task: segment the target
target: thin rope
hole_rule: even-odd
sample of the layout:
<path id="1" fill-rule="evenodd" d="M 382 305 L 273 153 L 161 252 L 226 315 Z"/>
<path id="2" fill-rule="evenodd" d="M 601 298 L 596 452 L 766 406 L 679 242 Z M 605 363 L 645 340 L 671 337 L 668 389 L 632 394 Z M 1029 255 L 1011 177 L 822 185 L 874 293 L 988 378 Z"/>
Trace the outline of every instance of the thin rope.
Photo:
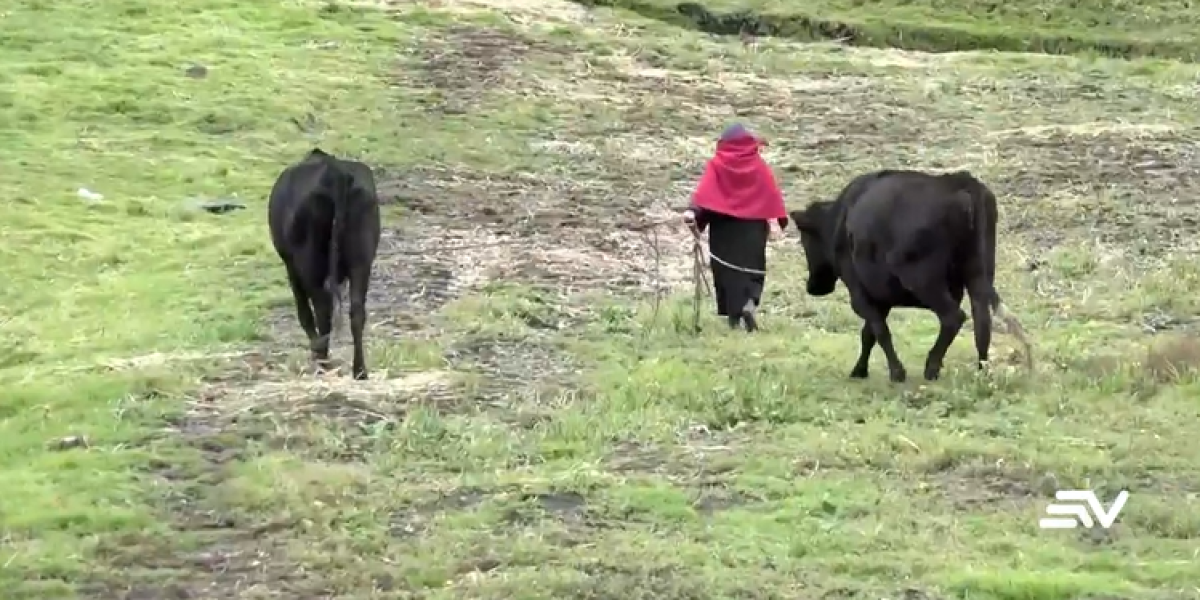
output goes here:
<path id="1" fill-rule="evenodd" d="M 757 270 L 735 265 L 704 249 L 700 233 L 692 226 L 691 231 L 695 240 L 695 249 L 702 254 L 706 254 L 714 261 L 728 268 L 745 273 L 766 276 L 766 270 Z"/>

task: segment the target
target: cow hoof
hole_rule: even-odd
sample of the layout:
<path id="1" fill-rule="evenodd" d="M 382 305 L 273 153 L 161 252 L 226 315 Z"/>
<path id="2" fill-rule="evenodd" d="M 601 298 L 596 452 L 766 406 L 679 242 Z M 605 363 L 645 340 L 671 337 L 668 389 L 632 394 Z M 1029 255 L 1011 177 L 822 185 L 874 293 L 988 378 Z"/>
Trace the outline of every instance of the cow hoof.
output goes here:
<path id="1" fill-rule="evenodd" d="M 364 370 L 362 371 L 358 371 L 353 374 L 353 378 L 359 381 L 363 381 L 368 379 L 368 373 Z"/>
<path id="2" fill-rule="evenodd" d="M 902 383 L 906 381 L 907 376 L 905 370 L 901 369 L 902 370 L 895 370 L 890 372 L 890 381 L 894 383 Z"/>
<path id="3" fill-rule="evenodd" d="M 939 379 L 940 375 L 940 367 L 936 368 L 926 368 L 924 374 L 925 379 L 928 381 L 934 381 Z"/>
<path id="4" fill-rule="evenodd" d="M 856 367 L 850 373 L 849 377 L 853 379 L 864 379 L 868 378 L 868 369 L 864 367 L 860 368 Z"/>

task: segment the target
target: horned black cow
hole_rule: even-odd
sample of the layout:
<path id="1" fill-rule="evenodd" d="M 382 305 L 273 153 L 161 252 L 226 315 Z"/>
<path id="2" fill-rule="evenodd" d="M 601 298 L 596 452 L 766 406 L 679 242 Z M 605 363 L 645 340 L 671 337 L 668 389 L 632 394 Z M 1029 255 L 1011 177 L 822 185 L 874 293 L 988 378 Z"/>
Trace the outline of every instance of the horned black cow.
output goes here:
<path id="1" fill-rule="evenodd" d="M 987 361 L 992 331 L 992 311 L 1002 318 L 1006 316 L 994 286 L 996 233 L 998 215 L 996 198 L 987 186 L 966 171 L 938 175 L 908 170 L 882 170 L 858 176 L 847 185 L 836 200 L 817 202 L 789 214 L 799 231 L 809 270 L 806 292 L 817 297 L 832 294 L 839 279 L 847 286 L 853 310 L 865 321 L 861 330 L 861 351 L 850 377 L 867 378 L 869 357 L 877 342 L 886 356 L 892 382 L 905 381 L 906 371 L 896 354 L 886 319 L 895 307 L 927 308 L 938 315 L 941 331 L 927 357 L 924 374 L 926 380 L 938 379 L 946 352 L 967 319 L 961 305 L 965 291 L 970 296 L 976 348 L 980 367 Z"/>
<path id="2" fill-rule="evenodd" d="M 374 177 L 370 167 L 360 162 L 340 159 L 315 148 L 301 161 L 284 169 L 271 190 L 268 206 L 269 227 L 274 247 L 286 267 L 299 321 L 309 339 L 313 360 L 328 360 L 331 333 L 341 307 L 340 286 L 349 279 L 350 318 L 354 349 L 352 371 L 355 379 L 367 379 L 362 338 L 366 320 L 365 302 L 373 263 L 380 238 L 380 213 Z"/>

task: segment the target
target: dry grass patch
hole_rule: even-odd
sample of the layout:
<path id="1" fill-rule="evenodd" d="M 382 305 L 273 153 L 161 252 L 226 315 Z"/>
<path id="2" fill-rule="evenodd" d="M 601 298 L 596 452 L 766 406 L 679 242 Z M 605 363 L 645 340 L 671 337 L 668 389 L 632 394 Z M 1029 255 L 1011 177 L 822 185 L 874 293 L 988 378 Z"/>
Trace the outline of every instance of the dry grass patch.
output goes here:
<path id="1" fill-rule="evenodd" d="M 1200 366 L 1200 339 L 1193 335 L 1167 335 L 1155 340 L 1149 345 L 1144 362 L 1146 373 L 1154 380 L 1165 383 L 1176 383 L 1193 375 Z"/>
<path id="2" fill-rule="evenodd" d="M 1025 157 L 1026 163 L 1002 179 L 1000 183 L 1016 197 L 1034 198 L 1039 190 L 1055 184 L 1075 185 L 1079 194 L 1110 202 L 1131 201 L 1153 191 L 1160 191 L 1173 196 L 1169 202 L 1142 207 L 1145 214 L 1136 215 L 1150 219 L 1156 224 L 1176 215 L 1180 203 L 1192 204 L 1191 196 L 1198 185 L 1190 173 L 1197 163 L 1196 154 L 1189 141 L 1191 137 L 1185 127 L 1151 124 L 1142 127 L 1086 129 L 1055 129 L 1007 134 L 1000 138 L 994 151 L 1001 154 Z M 1075 220 L 1108 216 L 1112 225 L 1128 228 L 1138 224 L 1111 220 L 1121 216 L 1079 212 Z"/>
<path id="3" fill-rule="evenodd" d="M 423 102 L 428 110 L 446 114 L 463 114 L 493 89 L 512 85 L 511 78 L 521 76 L 519 66 L 522 61 L 534 59 L 553 60 L 567 53 L 562 50 L 555 50 L 548 44 L 527 39 L 510 31 L 473 26 L 455 26 L 440 31 L 435 35 L 422 40 L 419 59 L 423 69 L 423 82 L 439 92 L 434 99 Z"/>
<path id="4" fill-rule="evenodd" d="M 557 23 L 579 24 L 588 22 L 592 11 L 584 6 L 564 0 L 433 0 L 422 2 L 407 0 L 356 0 L 353 4 L 380 8 L 384 10 L 405 13 L 435 11 L 439 13 L 475 17 L 493 18 L 500 16 L 519 23 L 543 25 Z"/>

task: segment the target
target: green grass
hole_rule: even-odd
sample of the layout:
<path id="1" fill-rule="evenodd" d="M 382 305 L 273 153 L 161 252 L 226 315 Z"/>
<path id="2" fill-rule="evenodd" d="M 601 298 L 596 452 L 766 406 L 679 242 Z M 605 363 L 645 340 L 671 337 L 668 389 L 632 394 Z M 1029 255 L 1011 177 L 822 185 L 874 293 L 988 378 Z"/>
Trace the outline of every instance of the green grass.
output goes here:
<path id="1" fill-rule="evenodd" d="M 1189 2 L 1172 1 L 1134 4 L 1122 2 L 1085 2 L 1057 0 L 998 2 L 991 0 L 954 1 L 930 0 L 883 2 L 865 2 L 861 0 L 825 0 L 804 3 L 793 0 L 711 0 L 695 3 L 666 0 L 574 0 L 588 6 L 613 6 L 629 9 L 655 19 L 719 34 L 747 33 L 813 40 L 836 39 L 855 46 L 901 48 L 929 52 L 988 50 L 1058 54 L 1091 53 L 1114 57 L 1157 57 L 1195 61 L 1200 54 L 1200 39 L 1197 35 L 1200 11 Z"/>
<path id="2" fill-rule="evenodd" d="M 0 336 L 0 415 L 0 582 L 7 598 L 111 597 L 600 598 L 946 598 L 1014 600 L 1194 598 L 1200 449 L 1193 441 L 1200 345 L 1194 335 L 1200 276 L 1187 226 L 1196 218 L 1194 66 L 1161 61 L 995 54 L 929 55 L 762 40 L 752 47 L 602 8 L 588 15 L 574 4 L 491 0 L 484 6 L 450 2 L 424 9 L 205 2 L 171 7 L 132 0 L 91 5 L 24 2 L 6 10 L 0 35 L 0 178 Z M 687 239 L 678 226 L 659 231 L 659 260 L 630 224 L 669 216 L 687 194 L 716 133 L 739 114 L 773 141 L 770 156 L 792 207 L 832 195 L 856 173 L 885 166 L 972 170 L 1001 195 L 1000 291 L 1036 340 L 1036 371 L 1022 370 L 1011 339 L 997 336 L 991 370 L 977 374 L 967 331 L 950 351 L 943 381 L 891 385 L 878 355 L 868 382 L 848 382 L 860 325 L 841 292 L 820 300 L 803 294 L 804 262 L 794 239 L 774 244 L 761 336 L 726 331 L 704 303 L 704 332 L 693 337 Z M 299 330 L 265 230 L 264 196 L 278 170 L 316 144 L 378 167 L 388 229 L 372 286 L 369 383 L 306 374 Z M 1105 503 L 1127 488 L 1132 495 L 1114 530 L 1097 533 L 1038 531 L 1036 521 L 1057 488 L 1095 489 Z M 894 314 L 898 350 L 914 378 L 936 330 L 931 314 Z M 191 208 L 192 199 L 238 196 L 250 209 L 217 217 Z M 679 287 L 658 306 L 639 287 L 657 276 Z M 76 197 L 79 186 L 105 195 L 97 204 Z M 210 69 L 204 80 L 184 75 L 195 62 Z M 302 134 L 291 121 L 315 121 L 318 134 Z"/>
<path id="3" fill-rule="evenodd" d="M 179 410 L 178 394 L 195 386 L 192 365 L 169 363 L 136 372 L 101 368 L 105 360 L 160 353 L 166 356 L 260 341 L 261 312 L 266 303 L 283 299 L 282 281 L 266 251 L 261 201 L 280 165 L 310 148 L 287 119 L 310 111 L 341 124 L 331 150 L 364 148 L 389 129 L 354 113 L 368 114 L 387 102 L 387 89 L 372 80 L 387 65 L 394 34 L 358 28 L 359 19 L 302 8 L 210 2 L 181 7 L 137 2 L 61 5 L 25 1 L 6 8 L 0 42 L 0 129 L 6 142 L 0 150 L 0 191 L 6 200 L 0 207 L 0 307 L 0 338 L 5 344 L 0 452 L 5 466 L 2 508 L 6 541 L 0 581 L 11 597 L 52 597 L 86 575 L 98 543 L 121 531 L 160 530 L 145 467 L 160 450 L 142 444 L 162 429 L 161 416 Z M 252 209 L 221 218 L 193 210 L 190 201 L 238 194 Z M 64 436 L 87 436 L 91 451 L 47 452 L 45 446 Z M 195 81 L 183 73 L 193 62 L 209 66 L 209 78 Z M 321 39 L 338 39 L 339 48 L 313 51 L 304 44 Z M 93 205 L 75 195 L 80 186 L 105 195 Z"/>

